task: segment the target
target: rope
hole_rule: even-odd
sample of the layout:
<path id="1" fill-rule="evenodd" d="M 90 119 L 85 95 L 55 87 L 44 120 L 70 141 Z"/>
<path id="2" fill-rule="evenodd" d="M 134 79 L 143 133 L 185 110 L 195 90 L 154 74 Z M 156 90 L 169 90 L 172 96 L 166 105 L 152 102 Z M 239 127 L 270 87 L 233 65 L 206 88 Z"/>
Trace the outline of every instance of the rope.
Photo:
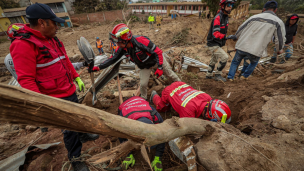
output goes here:
<path id="1" fill-rule="evenodd" d="M 236 135 L 223 130 L 220 130 L 223 132 L 231 135 L 242 140 L 243 141 L 248 144 L 256 151 L 269 161 L 275 165 L 279 168 L 283 170 L 285 170 L 281 167 L 283 166 L 280 166 L 266 156 L 253 146 L 253 145 L 242 138 Z"/>

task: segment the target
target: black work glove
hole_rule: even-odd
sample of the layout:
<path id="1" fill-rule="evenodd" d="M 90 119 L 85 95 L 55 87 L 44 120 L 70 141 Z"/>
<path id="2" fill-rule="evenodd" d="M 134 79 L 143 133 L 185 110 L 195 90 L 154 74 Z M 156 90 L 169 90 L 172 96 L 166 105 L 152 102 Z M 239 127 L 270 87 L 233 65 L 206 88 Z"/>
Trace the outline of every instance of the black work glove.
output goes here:
<path id="1" fill-rule="evenodd" d="M 238 38 L 234 35 L 230 35 L 225 37 L 227 38 L 226 39 L 238 40 L 236 39 Z"/>
<path id="2" fill-rule="evenodd" d="M 88 67 L 89 66 L 87 62 L 85 60 L 83 63 L 83 67 L 84 66 Z"/>
<path id="3" fill-rule="evenodd" d="M 40 127 L 42 133 L 47 132 L 48 132 L 48 128 L 44 127 Z"/>

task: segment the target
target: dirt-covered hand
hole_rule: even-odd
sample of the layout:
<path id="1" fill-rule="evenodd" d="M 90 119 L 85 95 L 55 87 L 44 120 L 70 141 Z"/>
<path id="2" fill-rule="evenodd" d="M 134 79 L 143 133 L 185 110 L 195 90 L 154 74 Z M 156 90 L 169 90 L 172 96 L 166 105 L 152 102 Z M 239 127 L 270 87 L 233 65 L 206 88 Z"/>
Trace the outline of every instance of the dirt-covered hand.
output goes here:
<path id="1" fill-rule="evenodd" d="M 156 156 L 155 157 L 152 163 L 151 164 L 152 167 L 154 171 L 162 171 L 163 170 L 162 163 L 160 159 L 160 157 Z"/>
<path id="2" fill-rule="evenodd" d="M 156 77 L 158 78 L 163 75 L 163 70 L 161 69 L 157 69 L 154 75 L 158 76 Z"/>
<path id="3" fill-rule="evenodd" d="M 79 89 L 79 91 L 83 91 L 81 90 L 85 91 L 85 86 L 83 82 L 80 78 L 81 77 L 78 77 L 74 80 L 77 82 Z"/>
<path id="4" fill-rule="evenodd" d="M 123 170 L 127 170 L 129 166 L 132 167 L 133 167 L 135 163 L 135 159 L 133 155 L 134 154 L 130 154 L 130 155 L 126 157 L 122 164 L 122 168 Z"/>

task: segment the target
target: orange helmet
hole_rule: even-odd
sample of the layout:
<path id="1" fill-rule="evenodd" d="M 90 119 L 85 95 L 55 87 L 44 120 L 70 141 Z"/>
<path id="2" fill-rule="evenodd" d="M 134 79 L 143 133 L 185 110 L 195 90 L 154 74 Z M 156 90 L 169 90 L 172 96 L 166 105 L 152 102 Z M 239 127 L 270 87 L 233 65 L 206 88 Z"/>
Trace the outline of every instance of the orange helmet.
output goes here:
<path id="1" fill-rule="evenodd" d="M 131 40 L 132 36 L 132 33 L 129 28 L 126 24 L 120 23 L 122 24 L 119 24 L 115 26 L 110 34 L 110 36 L 114 42 L 123 42 Z"/>
<path id="2" fill-rule="evenodd" d="M 231 111 L 229 107 L 226 103 L 221 100 L 215 99 L 214 99 L 209 102 L 210 103 L 207 108 L 207 110 L 204 110 L 203 118 L 208 120 L 215 119 L 219 121 L 221 121 L 223 115 L 226 114 L 227 114 L 226 123 L 230 123 L 231 121 Z"/>
<path id="3" fill-rule="evenodd" d="M 20 23 L 13 23 L 15 24 L 11 24 L 8 28 L 7 30 L 7 34 L 9 38 L 9 39 L 13 39 L 14 38 L 14 34 L 20 29 L 24 27 L 24 24 Z"/>

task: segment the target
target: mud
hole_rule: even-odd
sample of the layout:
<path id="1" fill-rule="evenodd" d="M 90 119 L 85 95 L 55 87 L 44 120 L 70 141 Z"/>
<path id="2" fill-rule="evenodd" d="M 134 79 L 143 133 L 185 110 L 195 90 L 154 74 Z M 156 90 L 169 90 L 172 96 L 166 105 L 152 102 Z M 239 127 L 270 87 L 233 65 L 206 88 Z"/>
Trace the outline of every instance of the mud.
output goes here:
<path id="1" fill-rule="evenodd" d="M 229 106 L 232 112 L 232 124 L 222 127 L 236 136 L 222 132 L 212 132 L 210 136 L 200 138 L 195 146 L 199 157 L 199 170 L 244 170 L 303 170 L 303 154 L 304 144 L 303 131 L 304 115 L 303 111 L 304 93 L 304 59 L 293 57 L 284 65 L 272 64 L 258 67 L 264 75 L 256 71 L 246 81 L 237 79 L 233 82 L 219 82 L 205 79 L 205 73 L 188 73 L 184 70 L 178 74 L 183 81 L 195 88 L 208 93 L 211 97 L 225 101 Z M 176 51 L 187 50 L 187 56 L 208 64 L 210 57 L 203 39 L 210 26 L 210 21 L 206 20 L 201 21 L 195 18 L 188 18 L 183 20 L 171 21 L 166 21 L 158 32 L 149 29 L 148 24 L 131 23 L 130 26 L 134 35 L 144 35 L 148 37 L 164 51 L 172 50 Z M 28 152 L 25 164 L 20 170 L 60 170 L 67 159 L 67 152 L 64 146 L 61 130 L 49 127 L 49 131 L 36 144 L 59 142 L 63 143 L 46 150 L 35 150 Z M 6 123 L 0 123 L 0 160 L 4 159 L 21 150 L 40 136 L 42 132 L 36 127 L 27 127 L 20 125 L 13 125 Z M 105 52 L 109 43 L 108 34 L 116 23 L 97 26 L 83 25 L 77 28 L 59 30 L 58 38 L 63 42 L 70 57 L 80 53 L 75 42 L 82 35 L 90 42 L 96 53 L 95 42 L 95 37 L 101 37 L 105 45 Z M 97 95 L 98 101 L 96 107 L 116 115 L 119 104 L 118 98 L 113 95 L 117 88 L 117 81 L 113 80 Z M 110 148 L 110 144 L 118 144 L 117 138 L 101 136 L 98 140 L 83 144 L 83 152 L 95 146 L 88 154 L 93 155 Z M 170 150 L 167 144 L 163 159 L 163 169 L 178 170 L 184 170 L 184 165 Z M 132 170 L 149 170 L 148 165 L 142 158 L 140 152 L 135 152 L 136 164 Z M 184 41 L 177 44 L 172 43 L 175 36 L 184 29 L 188 29 L 189 33 Z M 10 42 L 0 43 L 0 57 L 4 57 L 9 51 Z M 159 86 L 151 79 L 149 85 L 148 96 L 153 89 L 160 94 L 164 86 Z M 241 23 L 237 21 L 231 21 L 229 27 L 228 34 L 233 34 Z M 88 89 L 91 85 L 89 76 L 85 70 L 80 76 Z M 166 119 L 179 115 L 172 109 L 170 112 L 160 114 Z M 234 49 L 235 42 L 229 40 L 224 48 L 225 51 Z M 84 99 L 83 104 L 91 106 L 92 95 L 90 94 Z M 258 150 L 265 155 L 267 159 L 240 138 L 247 139 Z M 122 86 L 122 90 L 137 90 L 137 84 L 130 86 Z M 0 76 L 0 83 L 7 83 L 12 76 Z M 230 64 L 229 62 L 222 73 L 227 76 Z M 285 70 L 281 73 L 271 72 L 277 69 Z M 128 82 L 138 82 L 137 78 L 129 79 Z M 268 49 L 268 53 L 272 54 L 271 44 Z M 85 93 L 77 91 L 78 96 L 80 97 Z M 294 56 L 301 57 L 296 50 Z M 119 82 L 125 84 L 123 76 Z M 231 53 L 230 62 L 235 54 Z M 153 158 L 153 150 L 149 157 Z M 95 72 L 95 78 L 99 74 Z"/>

